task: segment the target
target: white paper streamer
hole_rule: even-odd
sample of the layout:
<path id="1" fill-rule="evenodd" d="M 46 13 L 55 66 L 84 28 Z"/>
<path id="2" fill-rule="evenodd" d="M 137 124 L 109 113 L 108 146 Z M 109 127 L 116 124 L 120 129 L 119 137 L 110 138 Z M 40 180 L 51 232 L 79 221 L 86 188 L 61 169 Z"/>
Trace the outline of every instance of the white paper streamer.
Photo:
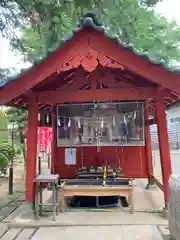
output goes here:
<path id="1" fill-rule="evenodd" d="M 115 128 L 115 117 L 113 115 L 113 125 Z"/>
<path id="2" fill-rule="evenodd" d="M 61 126 L 61 122 L 59 117 L 58 119 L 58 124 L 59 128 Z"/>
<path id="3" fill-rule="evenodd" d="M 69 117 L 68 127 L 71 127 L 71 119 Z"/>
<path id="4" fill-rule="evenodd" d="M 81 124 L 79 119 L 78 122 L 78 128 L 81 128 Z"/>
<path id="5" fill-rule="evenodd" d="M 104 126 L 104 120 L 102 116 L 101 124 L 101 128 L 105 127 Z"/>
<path id="6" fill-rule="evenodd" d="M 47 115 L 46 118 L 46 123 L 49 123 L 49 115 Z"/>

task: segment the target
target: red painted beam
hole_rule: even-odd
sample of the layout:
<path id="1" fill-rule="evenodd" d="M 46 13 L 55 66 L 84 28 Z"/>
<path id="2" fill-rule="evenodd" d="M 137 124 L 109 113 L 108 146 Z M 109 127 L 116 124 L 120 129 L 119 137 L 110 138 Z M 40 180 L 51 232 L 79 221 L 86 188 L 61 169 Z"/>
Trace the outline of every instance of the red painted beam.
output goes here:
<path id="1" fill-rule="evenodd" d="M 44 104 L 52 104 L 70 102 L 80 102 L 101 101 L 113 101 L 134 100 L 145 100 L 149 98 L 154 98 L 156 95 L 156 88 L 117 88 L 115 89 L 102 89 L 74 91 L 61 91 L 37 92 L 36 95 L 39 103 Z"/>
<path id="2" fill-rule="evenodd" d="M 60 86 L 59 89 L 62 91 L 70 91 L 72 90 L 77 91 L 82 85 L 87 83 L 88 82 L 87 79 L 84 78 L 84 70 L 81 68 L 79 68 L 78 70 L 77 68 L 74 78 L 72 79 L 72 83 L 63 85 L 64 86 Z"/>
<path id="3" fill-rule="evenodd" d="M 168 134 L 166 118 L 166 109 L 165 107 L 163 98 L 160 96 L 159 96 L 156 101 L 156 116 L 158 135 L 159 143 L 160 157 L 162 173 L 163 184 L 164 186 L 164 191 L 165 205 L 167 205 L 167 202 L 169 199 L 168 185 L 170 176 L 172 172 L 171 167 L 170 146 L 169 148 Z"/>
<path id="4" fill-rule="evenodd" d="M 35 194 L 34 190 L 34 180 L 36 176 L 36 166 L 37 146 L 37 140 L 38 120 L 38 106 L 33 95 L 32 95 L 30 100 L 29 98 L 28 109 L 28 131 L 27 148 L 27 152 L 26 171 L 26 192 L 25 201 L 28 202 L 33 202 Z"/>

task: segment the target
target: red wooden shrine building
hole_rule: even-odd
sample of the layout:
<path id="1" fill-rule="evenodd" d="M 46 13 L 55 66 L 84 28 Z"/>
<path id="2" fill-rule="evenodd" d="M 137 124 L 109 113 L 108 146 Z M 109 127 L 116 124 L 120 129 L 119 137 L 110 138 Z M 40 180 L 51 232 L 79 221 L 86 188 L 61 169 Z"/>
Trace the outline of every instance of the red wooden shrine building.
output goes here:
<path id="1" fill-rule="evenodd" d="M 97 165 L 103 165 L 105 161 L 112 166 L 120 165 L 125 177 L 154 179 L 153 174 L 152 154 L 149 128 L 151 124 L 157 124 L 163 181 L 163 186 L 159 185 L 164 192 L 165 204 L 168 200 L 168 182 L 171 172 L 170 154 L 166 121 L 166 108 L 180 100 L 180 77 L 176 72 L 166 68 L 162 63 L 158 63 L 149 58 L 146 54 L 142 54 L 134 50 L 132 46 L 124 44 L 116 37 L 109 36 L 93 14 L 87 14 L 81 21 L 78 27 L 70 38 L 60 44 L 59 48 L 52 52 L 45 58 L 38 62 L 31 68 L 23 72 L 17 77 L 0 88 L 0 104 L 17 107 L 24 107 L 28 109 L 28 126 L 27 157 L 26 192 L 26 201 L 30 203 L 33 199 L 33 183 L 36 173 L 37 143 L 38 114 L 44 115 L 49 116 L 53 131 L 52 146 L 52 172 L 60 174 L 60 178 L 76 178 L 76 170 L 82 167 L 82 158 L 84 166 Z M 71 148 L 75 149 L 76 162 L 68 164 L 65 160 L 65 148 Z M 124 134 L 123 126 L 128 127 L 127 112 L 131 112 L 131 117 L 135 123 L 133 132 L 131 124 L 131 135 Z M 96 125 L 100 124 L 104 130 L 98 143 L 93 140 L 97 125 L 94 129 L 92 124 Z M 81 130 L 72 136 L 66 131 L 68 127 L 75 125 L 75 121 Z M 82 127 L 82 121 L 87 126 L 86 135 Z M 115 122 L 121 124 L 115 134 Z M 96 111 L 96 117 L 93 117 L 92 111 Z"/>

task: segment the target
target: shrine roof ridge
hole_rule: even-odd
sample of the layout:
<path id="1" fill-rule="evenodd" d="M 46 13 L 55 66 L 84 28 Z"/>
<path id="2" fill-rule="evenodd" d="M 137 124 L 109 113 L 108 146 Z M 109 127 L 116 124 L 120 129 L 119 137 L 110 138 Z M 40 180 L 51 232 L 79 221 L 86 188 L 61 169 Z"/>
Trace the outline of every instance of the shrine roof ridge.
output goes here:
<path id="1" fill-rule="evenodd" d="M 0 82 L 0 88 L 2 88 L 8 83 L 15 80 L 19 77 L 25 73 L 32 71 L 35 67 L 47 59 L 49 55 L 50 55 L 62 48 L 63 48 L 67 41 L 69 41 L 73 38 L 74 34 L 75 34 L 81 31 L 85 28 L 90 28 L 95 30 L 101 33 L 118 44 L 122 47 L 129 50 L 134 53 L 134 54 L 143 58 L 148 61 L 154 65 L 158 65 L 163 68 L 167 71 L 173 74 L 178 75 L 180 76 L 180 69 L 179 67 L 171 66 L 165 63 L 164 59 L 159 60 L 150 57 L 148 52 L 138 51 L 132 43 L 126 43 L 121 40 L 119 35 L 117 34 L 112 35 L 109 30 L 110 29 L 106 28 L 98 18 L 96 14 L 92 13 L 86 13 L 80 20 L 76 27 L 72 31 L 72 35 L 71 35 L 65 39 L 60 41 L 59 43 L 55 43 L 53 47 L 48 49 L 47 54 L 36 59 L 35 60 L 31 67 L 25 69 L 21 69 L 20 73 L 14 75 L 10 77 L 8 77 L 6 81 Z"/>

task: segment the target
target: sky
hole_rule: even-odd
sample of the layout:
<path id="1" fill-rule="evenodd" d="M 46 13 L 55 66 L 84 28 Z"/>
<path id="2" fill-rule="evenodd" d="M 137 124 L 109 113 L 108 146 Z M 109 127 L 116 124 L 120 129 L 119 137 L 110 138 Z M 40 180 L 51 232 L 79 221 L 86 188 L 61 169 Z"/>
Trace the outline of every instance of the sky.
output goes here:
<path id="1" fill-rule="evenodd" d="M 11 51 L 9 42 L 0 36 L 0 68 L 9 68 L 14 67 L 18 70 L 21 70 L 19 69 L 23 68 L 29 67 L 29 64 L 26 63 L 25 65 L 23 62 L 23 58 L 19 55 L 17 53 L 15 54 Z M 165 16 L 167 19 L 172 20 L 176 20 L 179 24 L 180 26 L 180 16 L 179 12 L 180 6 L 180 0 L 165 0 L 162 2 L 157 4 L 156 11 L 161 14 Z"/>
<path id="2" fill-rule="evenodd" d="M 156 10 L 166 17 L 167 19 L 172 20 L 176 20 L 179 25 L 180 23 L 180 16 L 179 12 L 180 6 L 180 0 L 166 0 L 162 1 L 163 2 L 157 4 Z"/>

